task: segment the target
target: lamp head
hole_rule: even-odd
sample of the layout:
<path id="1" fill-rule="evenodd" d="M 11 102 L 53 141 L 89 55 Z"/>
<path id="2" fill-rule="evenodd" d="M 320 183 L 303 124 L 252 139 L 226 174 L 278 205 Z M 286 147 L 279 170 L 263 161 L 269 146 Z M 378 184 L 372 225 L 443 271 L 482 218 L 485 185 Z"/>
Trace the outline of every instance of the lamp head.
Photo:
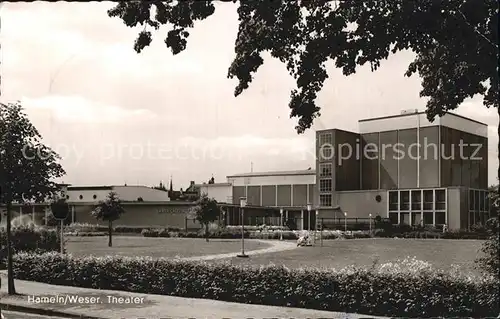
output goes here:
<path id="1" fill-rule="evenodd" d="M 344 216 L 347 216 L 347 212 L 344 212 Z"/>
<path id="2" fill-rule="evenodd" d="M 312 207 L 311 208 L 312 205 L 311 204 L 307 204 L 307 210 L 310 211 Z"/>
<path id="3" fill-rule="evenodd" d="M 247 203 L 247 201 L 246 197 L 240 197 L 240 207 L 245 207 Z"/>

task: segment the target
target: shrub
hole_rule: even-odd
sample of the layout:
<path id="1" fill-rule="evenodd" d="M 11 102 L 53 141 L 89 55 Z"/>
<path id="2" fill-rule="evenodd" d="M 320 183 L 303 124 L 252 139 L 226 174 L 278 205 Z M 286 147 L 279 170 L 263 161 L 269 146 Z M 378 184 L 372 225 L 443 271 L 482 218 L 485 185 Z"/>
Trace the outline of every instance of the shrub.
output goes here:
<path id="1" fill-rule="evenodd" d="M 120 257 L 78 257 L 53 253 L 35 255 L 25 253 L 14 256 L 14 275 L 18 279 L 98 289 L 104 289 L 195 298 L 204 298 L 244 303 L 307 308 L 320 310 L 359 313 L 376 316 L 409 317 L 493 317 L 499 314 L 499 286 L 492 276 L 476 276 L 435 269 L 429 264 L 413 259 L 376 266 L 366 269 L 352 267 L 339 270 L 300 269 L 294 270 L 276 266 L 256 267 L 241 267 L 225 264 L 214 264 L 164 259 Z"/>
<path id="2" fill-rule="evenodd" d="M 60 251 L 60 237 L 56 231 L 40 227 L 32 226 L 22 226 L 20 227 L 13 227 L 11 232 L 12 248 L 14 253 L 23 252 L 41 252 Z M 3 266 L 7 256 L 6 253 L 6 246 L 7 238 L 6 229 L 0 227 L 0 266 Z"/>
<path id="3" fill-rule="evenodd" d="M 86 237 L 103 236 L 107 236 L 107 234 L 103 232 L 71 232 L 69 233 L 65 233 L 64 236 L 69 236 Z"/>
<path id="4" fill-rule="evenodd" d="M 475 260 L 478 268 L 486 273 L 491 274 L 495 276 L 500 280 L 500 246 L 499 221 L 498 217 L 496 218 L 491 218 L 487 223 L 486 227 L 489 238 L 483 244 L 481 251 L 484 254 Z"/>

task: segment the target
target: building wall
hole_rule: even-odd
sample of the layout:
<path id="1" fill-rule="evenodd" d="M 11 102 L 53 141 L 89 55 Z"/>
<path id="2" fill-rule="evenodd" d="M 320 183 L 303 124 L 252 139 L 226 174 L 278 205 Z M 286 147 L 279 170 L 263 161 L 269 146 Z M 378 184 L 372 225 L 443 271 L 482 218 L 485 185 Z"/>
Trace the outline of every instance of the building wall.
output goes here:
<path id="1" fill-rule="evenodd" d="M 291 201 L 291 185 L 277 185 L 277 205 L 280 206 L 292 206 Z"/>
<path id="2" fill-rule="evenodd" d="M 358 191 L 351 191 L 337 192 L 336 196 L 338 199 L 338 203 L 342 212 L 347 212 L 349 218 L 368 218 L 370 213 L 375 217 L 379 215 L 382 217 L 386 217 L 387 207 L 387 191 L 367 190 L 360 190 Z M 376 196 L 380 195 L 382 201 L 376 202 Z M 328 213 L 330 217 L 335 217 L 335 213 L 332 211 Z M 322 214 L 323 218 L 326 218 L 323 213 Z"/>
<path id="3" fill-rule="evenodd" d="M 454 186 L 461 186 L 474 188 L 487 189 L 488 185 L 487 177 L 488 141 L 485 137 L 472 134 L 443 126 L 441 128 L 441 144 L 443 148 L 443 156 L 441 160 L 441 186 L 445 187 Z M 462 154 L 460 149 L 461 142 L 463 143 L 462 150 Z M 475 152 L 479 146 L 479 152 Z"/>
<path id="4" fill-rule="evenodd" d="M 463 209 L 464 200 L 462 196 L 460 188 L 447 188 L 448 204 L 448 227 L 450 230 L 454 230 L 462 228 L 462 216 L 464 212 Z"/>
<path id="5" fill-rule="evenodd" d="M 308 203 L 308 196 L 307 191 L 308 193 L 308 185 L 294 185 L 292 190 L 293 194 L 293 199 L 292 206 L 306 206 Z"/>
<path id="6" fill-rule="evenodd" d="M 379 188 L 379 153 L 378 149 L 379 139 L 379 132 L 375 133 L 361 134 L 362 159 L 361 162 L 362 190 L 373 190 Z"/>
<path id="7" fill-rule="evenodd" d="M 118 194 L 120 199 L 124 201 L 135 201 L 138 197 L 142 197 L 144 201 L 168 201 L 170 200 L 167 192 L 159 190 L 144 186 L 113 186 L 113 190 Z"/>
<path id="8" fill-rule="evenodd" d="M 247 204 L 252 205 L 274 207 L 279 206 L 288 207 L 293 206 L 298 207 L 302 207 L 306 206 L 308 202 L 314 205 L 317 205 L 315 190 L 315 185 L 311 184 L 305 185 L 296 184 L 292 185 L 265 185 L 232 186 L 232 204 L 240 204 L 240 197 L 247 197 Z"/>
<path id="9" fill-rule="evenodd" d="M 424 127 L 420 129 L 419 138 L 420 136 L 420 156 L 419 171 L 420 187 L 425 188 L 440 187 L 440 168 L 439 168 L 441 149 L 439 139 L 440 133 L 440 129 L 437 125 L 430 127 Z M 405 172 L 400 165 L 400 173 Z M 409 188 L 415 186 L 400 186 Z"/>
<path id="10" fill-rule="evenodd" d="M 262 206 L 275 206 L 277 205 L 276 200 L 276 185 L 265 185 L 263 186 L 262 187 Z"/>
<path id="11" fill-rule="evenodd" d="M 393 189 L 397 188 L 398 184 L 398 164 L 395 149 L 395 147 L 398 142 L 398 131 L 388 131 L 386 132 L 380 132 L 379 139 L 378 149 L 380 158 L 379 162 L 380 168 L 380 189 Z"/>
<path id="12" fill-rule="evenodd" d="M 260 206 L 261 204 L 261 187 L 259 186 L 248 186 L 247 191 L 247 204 L 250 205 Z"/>
<path id="13" fill-rule="evenodd" d="M 487 125 L 478 122 L 470 119 L 464 118 L 456 114 L 448 113 L 441 117 L 436 117 L 432 123 L 427 119 L 427 115 L 423 112 L 418 114 L 414 114 L 398 115 L 379 118 L 363 120 L 359 120 L 359 131 L 361 134 L 394 130 L 396 128 L 401 130 L 406 129 L 420 127 L 439 126 L 439 125 L 448 127 L 483 137 L 487 137 Z"/>
<path id="14" fill-rule="evenodd" d="M 120 219 L 114 222 L 115 227 L 116 226 L 149 227 L 172 227 L 184 229 L 189 210 L 193 206 L 188 204 L 180 205 L 142 205 L 124 205 L 125 212 Z M 75 222 L 80 223 L 89 223 L 94 224 L 107 225 L 107 223 L 102 221 L 98 221 L 91 215 L 92 207 L 91 205 L 75 205 Z"/>
<path id="15" fill-rule="evenodd" d="M 222 184 L 203 184 L 199 186 L 200 188 L 200 193 L 203 194 L 207 194 L 209 198 L 214 198 L 217 202 L 224 203 L 232 202 L 232 185 L 228 183 L 223 183 L 225 184 L 220 183 Z"/>
<path id="16" fill-rule="evenodd" d="M 98 202 L 106 199 L 108 195 L 111 191 L 116 192 L 121 201 L 136 201 L 138 197 L 142 197 L 144 201 L 169 201 L 168 192 L 154 189 L 144 186 L 114 186 L 110 187 L 69 187 L 67 193 L 68 197 L 68 202 L 73 203 Z"/>
<path id="17" fill-rule="evenodd" d="M 228 177 L 228 182 L 235 186 L 260 185 L 281 185 L 304 184 L 315 184 L 315 174 L 313 170 L 311 173 L 302 175 L 278 175 L 256 176 L 232 176 Z"/>
<path id="18" fill-rule="evenodd" d="M 68 202 L 74 203 L 95 202 L 105 200 L 108 195 L 112 190 L 111 187 L 104 189 L 95 189 L 73 188 L 69 187 L 67 193 L 67 197 L 69 195 Z M 82 196 L 82 198 L 79 197 Z"/>
<path id="19" fill-rule="evenodd" d="M 334 134 L 335 156 L 335 191 L 360 190 L 360 165 L 361 161 L 360 150 L 360 134 L 341 130 L 336 129 Z"/>

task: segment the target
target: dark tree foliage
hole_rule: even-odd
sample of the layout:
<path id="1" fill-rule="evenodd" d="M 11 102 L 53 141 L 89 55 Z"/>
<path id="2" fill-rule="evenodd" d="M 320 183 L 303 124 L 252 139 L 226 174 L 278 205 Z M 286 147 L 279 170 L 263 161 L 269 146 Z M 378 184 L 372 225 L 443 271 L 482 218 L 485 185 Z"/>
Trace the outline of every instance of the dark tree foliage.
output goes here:
<path id="1" fill-rule="evenodd" d="M 221 211 L 219 206 L 216 200 L 212 198 L 209 198 L 207 194 L 203 193 L 200 197 L 196 202 L 191 212 L 195 215 L 195 219 L 205 228 L 205 236 L 207 243 L 209 240 L 209 224 L 215 221 L 220 217 Z"/>
<path id="2" fill-rule="evenodd" d="M 11 231 L 12 203 L 24 203 L 32 201 L 43 202 L 54 195 L 59 191 L 59 185 L 53 180 L 66 174 L 59 162 L 60 156 L 42 143 L 42 137 L 24 112 L 20 103 L 1 103 L 0 108 L 0 204 L 6 205 L 7 215 L 6 225 L 7 237 L 7 244 L 8 290 L 9 294 L 15 294 L 12 266 Z"/>
<path id="3" fill-rule="evenodd" d="M 456 108 L 467 98 L 481 96 L 486 107 L 496 107 L 499 113 L 498 52 L 498 0 L 386 0 L 352 1 L 300 0 L 291 1 L 247 0 L 235 1 L 239 18 L 239 27 L 235 45 L 235 57 L 229 68 L 228 78 L 236 77 L 239 81 L 234 93 L 236 97 L 249 86 L 253 75 L 263 63 L 262 53 L 267 52 L 284 63 L 291 75 L 295 78 L 297 87 L 292 91 L 289 106 L 291 110 L 290 116 L 298 118 L 297 132 L 302 133 L 312 125 L 314 119 L 320 115 L 320 108 L 316 103 L 317 96 L 328 76 L 324 63 L 330 60 L 347 76 L 356 72 L 356 68 L 368 63 L 374 72 L 391 54 L 404 50 L 410 50 L 417 55 L 404 75 L 411 76 L 417 73 L 422 79 L 421 97 L 427 98 L 427 116 L 430 121 Z M 216 7 L 212 1 L 172 1 L 122 1 L 107 12 L 110 17 L 118 17 L 129 27 L 144 26 L 135 43 L 135 51 L 140 52 L 153 41 L 151 30 L 166 25 L 170 28 L 165 39 L 166 46 L 175 54 L 185 50 L 189 31 L 196 21 L 205 19 L 215 12 Z M 500 177 L 500 164 L 497 171 Z"/>
<path id="4" fill-rule="evenodd" d="M 418 73 L 422 79 L 421 97 L 429 98 L 427 105 L 430 120 L 456 108 L 467 98 L 477 95 L 483 95 L 485 107 L 498 106 L 498 0 L 422 0 L 418 1 L 398 0 L 376 1 L 331 1 L 319 0 L 285 1 L 251 0 L 238 2 L 239 29 L 235 45 L 236 56 L 229 68 L 228 77 L 236 77 L 240 81 L 235 90 L 236 97 L 249 86 L 253 75 L 263 63 L 262 52 L 270 52 L 272 56 L 285 63 L 291 75 L 296 79 L 297 87 L 291 94 L 291 116 L 300 119 L 296 129 L 300 133 L 311 127 L 314 118 L 320 115 L 320 108 L 316 103 L 316 97 L 328 76 L 324 63 L 331 59 L 347 75 L 355 73 L 356 67 L 369 63 L 374 71 L 378 68 L 382 60 L 401 50 L 411 50 L 417 54 L 416 59 L 409 65 L 406 76 Z M 135 42 L 134 48 L 139 53 L 152 42 L 152 29 L 157 29 L 164 24 L 170 27 L 164 42 L 174 55 L 185 50 L 189 31 L 196 21 L 205 19 L 215 12 L 216 7 L 212 1 L 121 1 L 107 13 L 112 17 L 119 17 L 128 27 L 144 26 Z"/>
<path id="5" fill-rule="evenodd" d="M 112 248 L 112 235 L 113 227 L 112 223 L 120 218 L 125 212 L 124 208 L 121 201 L 118 196 L 116 192 L 110 192 L 105 200 L 101 201 L 97 204 L 92 212 L 92 214 L 97 220 L 108 221 L 108 246 Z"/>

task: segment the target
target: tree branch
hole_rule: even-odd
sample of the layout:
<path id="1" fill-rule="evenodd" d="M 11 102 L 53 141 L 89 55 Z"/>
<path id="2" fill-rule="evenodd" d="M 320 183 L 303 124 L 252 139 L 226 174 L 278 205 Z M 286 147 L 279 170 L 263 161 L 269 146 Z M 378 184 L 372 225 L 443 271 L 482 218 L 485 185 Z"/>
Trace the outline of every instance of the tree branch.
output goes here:
<path id="1" fill-rule="evenodd" d="M 483 34 L 475 27 L 468 21 L 465 15 L 462 11 L 458 10 L 457 10 L 462 17 L 465 23 L 473 29 L 476 34 L 477 34 L 485 40 L 495 48 L 498 49 L 498 45 L 493 42 L 489 39 Z"/>

